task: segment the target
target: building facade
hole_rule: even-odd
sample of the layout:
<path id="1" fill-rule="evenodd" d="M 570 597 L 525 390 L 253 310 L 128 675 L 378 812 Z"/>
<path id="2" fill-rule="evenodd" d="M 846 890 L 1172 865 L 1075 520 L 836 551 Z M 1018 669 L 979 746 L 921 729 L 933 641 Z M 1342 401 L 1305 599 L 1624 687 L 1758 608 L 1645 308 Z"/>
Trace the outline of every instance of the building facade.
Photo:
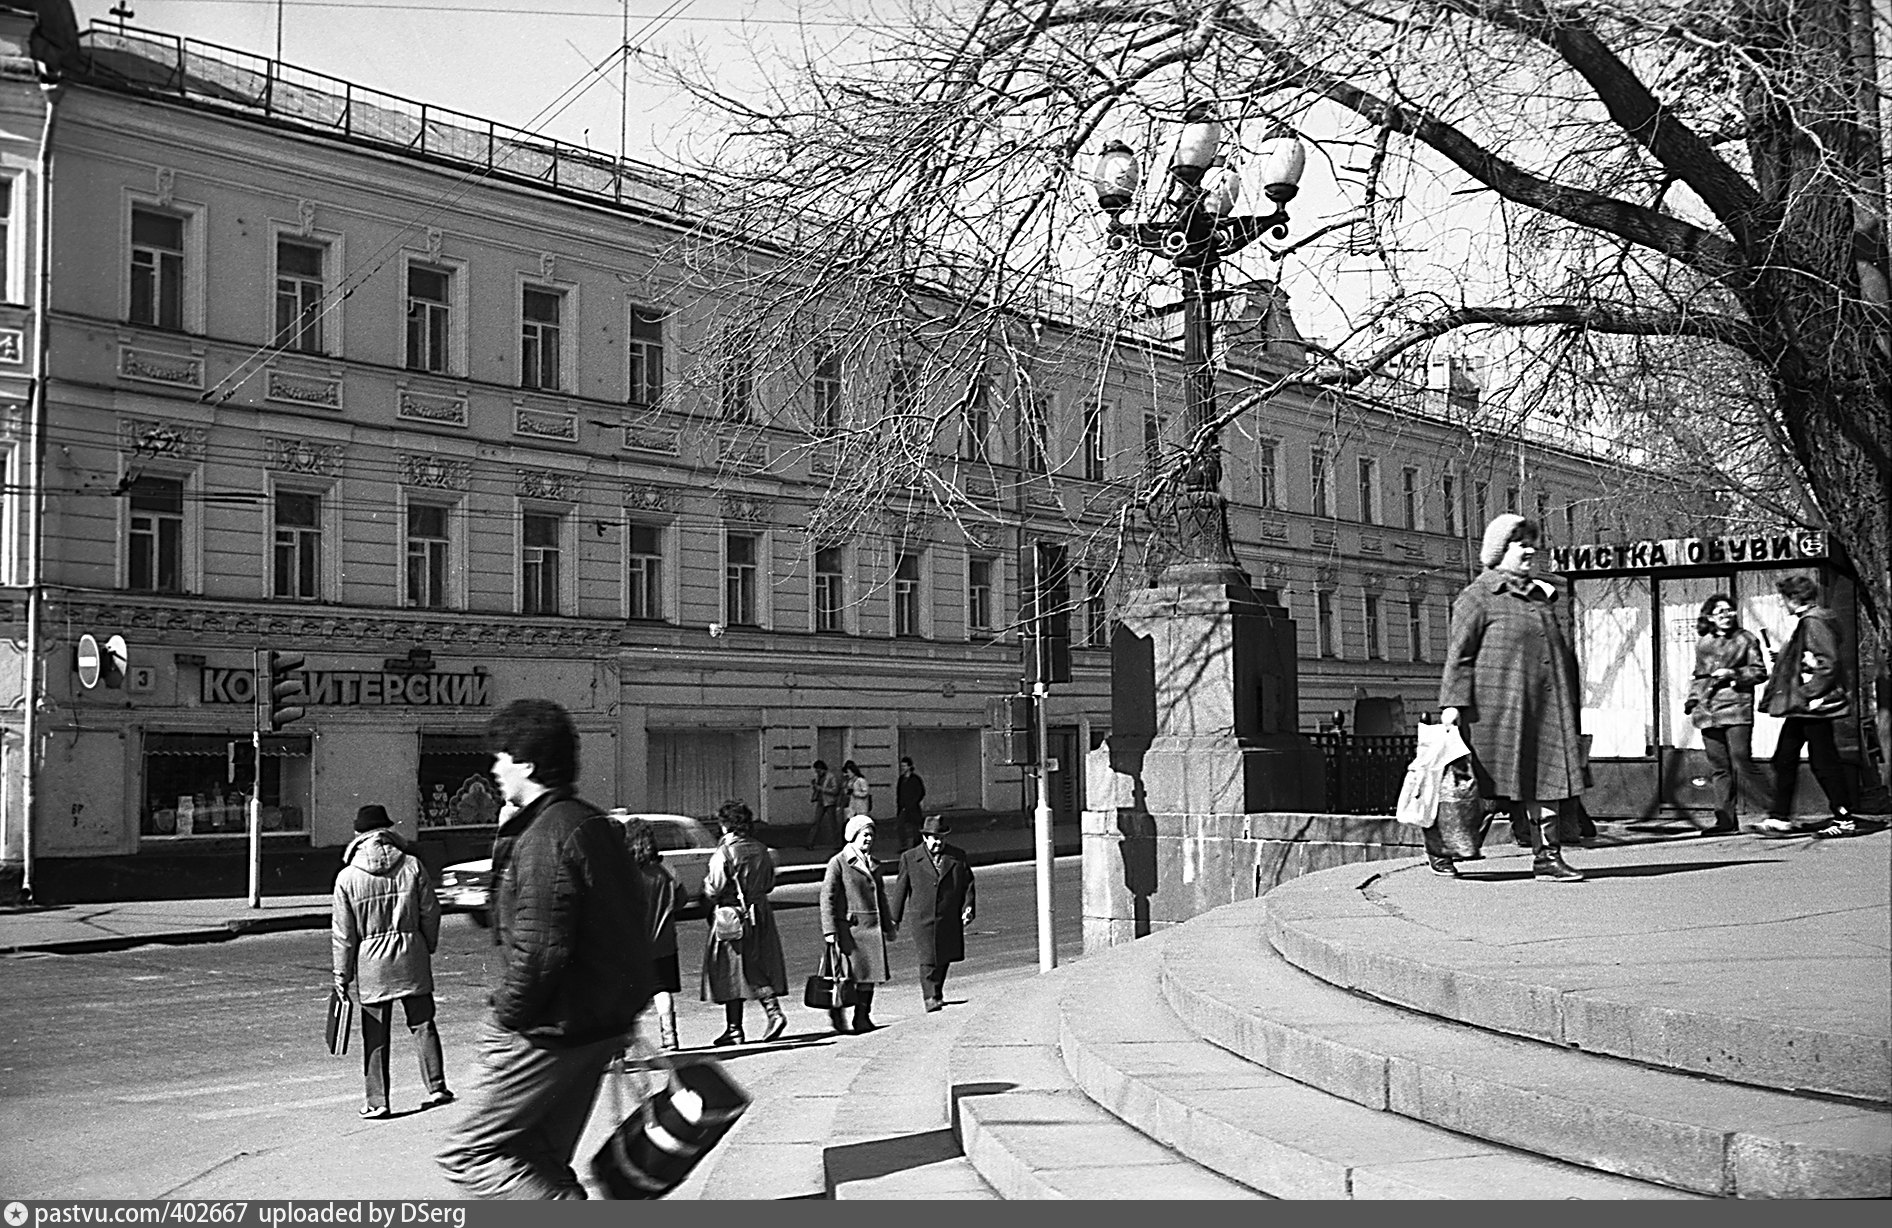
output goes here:
<path id="1" fill-rule="evenodd" d="M 1076 542 L 1074 678 L 1051 701 L 1058 810 L 1081 809 L 1082 755 L 1108 732 L 1110 607 L 1140 576 L 1110 534 L 1111 514 L 1161 467 L 1181 420 L 1180 348 L 1159 337 L 1112 338 L 1057 320 L 1034 333 L 1050 376 L 995 379 L 993 397 L 941 414 L 932 477 L 981 513 L 964 519 L 910 498 L 855 517 L 841 533 L 817 523 L 847 483 L 822 424 L 860 375 L 812 349 L 789 368 L 760 363 L 725 328 L 717 290 L 679 256 L 695 228 L 685 180 L 205 45 L 96 26 L 60 86 L 42 88 L 23 50 L 27 17 L 0 9 L 7 61 L 0 140 L 0 442 L 7 474 L 0 582 L 8 633 L 0 857 L 14 870 L 28 857 L 23 742 L 29 691 L 39 700 L 30 841 L 34 859 L 158 856 L 182 848 L 241 856 L 245 798 L 257 780 L 269 847 L 323 849 L 346 841 L 357 805 L 383 803 L 403 830 L 454 853 L 489 839 L 496 807 L 478 734 L 489 711 L 515 697 L 548 696 L 574 712 L 583 736 L 583 791 L 600 803 L 697 814 L 740 796 L 777 824 L 806 822 L 810 761 L 857 761 L 889 810 L 897 759 L 913 757 L 939 810 L 1014 810 L 1028 805 L 1020 771 L 992 763 L 981 737 L 985 701 L 1017 686 L 1018 546 L 1047 535 Z M 1553 539 L 1594 540 L 1620 517 L 1626 474 L 1570 450 L 1476 437 L 1452 410 L 1472 393 L 1447 370 L 1433 385 L 1380 396 L 1286 394 L 1263 402 L 1224 437 L 1237 554 L 1298 620 L 1303 726 L 1343 714 L 1366 732 L 1404 727 L 1433 702 L 1447 616 L 1489 514 L 1537 514 Z M 1224 396 L 1240 396 L 1298 351 L 1283 293 L 1263 285 L 1225 326 Z M 304 655 L 307 715 L 264 740 L 260 773 L 249 751 L 259 648 Z M 129 644 L 119 685 L 84 686 L 73 661 L 83 634 Z"/>

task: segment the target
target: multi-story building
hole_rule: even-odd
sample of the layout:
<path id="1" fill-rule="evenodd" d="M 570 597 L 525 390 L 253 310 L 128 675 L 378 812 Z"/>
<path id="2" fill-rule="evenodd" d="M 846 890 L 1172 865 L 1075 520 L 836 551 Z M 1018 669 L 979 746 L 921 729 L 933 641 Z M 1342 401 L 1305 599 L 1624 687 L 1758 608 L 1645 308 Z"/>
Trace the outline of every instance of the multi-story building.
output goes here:
<path id="1" fill-rule="evenodd" d="M 1017 547 L 1033 535 L 1081 539 L 1074 680 L 1052 702 L 1057 807 L 1078 809 L 1082 754 L 1108 731 L 1110 602 L 1139 577 L 1097 530 L 1173 448 L 1181 422 L 1179 348 L 1157 336 L 1112 337 L 1054 318 L 1029 331 L 1047 361 L 1032 381 L 997 372 L 989 399 L 902 385 L 895 394 L 954 405 L 931 471 L 981 516 L 960 518 L 908 497 L 836 527 L 817 523 L 846 481 L 825 433 L 860 373 L 812 342 L 786 366 L 760 362 L 679 253 L 697 228 L 688 180 L 215 47 L 96 26 L 54 89 L 34 81 L 20 11 L 0 7 L 0 260 L 0 447 L 7 473 L 0 572 L 9 641 L 0 853 L 15 872 L 26 855 L 23 789 L 31 787 L 35 860 L 156 857 L 189 848 L 241 859 L 244 797 L 259 773 L 265 842 L 273 850 L 341 845 L 357 805 L 377 801 L 425 840 L 470 847 L 489 836 L 496 808 L 478 732 L 493 706 L 541 694 L 570 708 L 583 732 L 584 792 L 602 803 L 701 813 L 741 796 L 778 824 L 806 821 L 810 761 L 856 759 L 889 806 L 896 759 L 911 755 L 927 780 L 930 808 L 1006 810 L 1021 805 L 1021 774 L 990 762 L 980 736 L 986 699 L 1016 686 Z M 1234 537 L 1258 585 L 1282 594 L 1299 624 L 1304 723 L 1334 711 L 1412 714 L 1432 702 L 1447 613 L 1487 515 L 1520 509 L 1574 540 L 1614 521 L 1623 473 L 1570 450 L 1475 438 L 1449 407 L 1470 393 L 1449 381 L 1380 396 L 1282 394 L 1225 435 Z M 1299 349 L 1282 293 L 1262 285 L 1226 331 L 1225 395 L 1236 396 Z M 306 657 L 307 715 L 264 741 L 260 774 L 249 749 L 259 647 Z M 122 684 L 84 687 L 72 656 L 80 635 L 128 642 Z M 38 696 L 36 771 L 23 763 L 26 692 Z"/>

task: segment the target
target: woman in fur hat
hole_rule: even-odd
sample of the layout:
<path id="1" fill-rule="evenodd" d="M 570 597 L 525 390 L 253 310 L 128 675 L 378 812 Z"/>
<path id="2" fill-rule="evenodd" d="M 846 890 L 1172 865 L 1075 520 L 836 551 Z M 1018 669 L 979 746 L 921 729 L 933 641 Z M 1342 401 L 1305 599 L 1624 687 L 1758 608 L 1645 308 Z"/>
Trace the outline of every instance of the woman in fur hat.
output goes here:
<path id="1" fill-rule="evenodd" d="M 1472 751 L 1472 764 L 1482 795 L 1508 806 L 1514 823 L 1530 833 L 1535 878 L 1559 882 L 1581 881 L 1584 876 L 1561 859 L 1563 813 L 1574 815 L 1584 786 L 1579 715 L 1580 695 L 1574 650 L 1554 605 L 1562 596 L 1563 578 L 1534 570 L 1540 531 L 1533 520 L 1506 513 L 1490 521 L 1479 554 L 1485 570 L 1461 591 L 1454 604 L 1440 693 L 1442 723 L 1457 726 Z"/>

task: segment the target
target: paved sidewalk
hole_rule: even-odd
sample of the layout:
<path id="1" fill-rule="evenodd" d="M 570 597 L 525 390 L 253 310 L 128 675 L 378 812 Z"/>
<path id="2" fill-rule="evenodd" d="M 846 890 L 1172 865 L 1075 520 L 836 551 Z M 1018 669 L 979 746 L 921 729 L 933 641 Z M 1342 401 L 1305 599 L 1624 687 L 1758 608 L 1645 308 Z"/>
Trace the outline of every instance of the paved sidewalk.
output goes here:
<path id="1" fill-rule="evenodd" d="M 324 893 L 263 898 L 260 908 L 251 908 L 245 898 L 154 900 L 87 903 L 0 910 L 0 953 L 35 951 L 71 954 L 124 949 L 150 943 L 186 943 L 220 941 L 254 933 L 327 928 L 330 923 L 330 897 Z M 1031 860 L 1035 854 L 1032 828 L 1001 820 L 980 830 L 956 829 L 948 839 L 966 850 L 975 866 Z M 834 850 L 809 851 L 797 846 L 775 849 L 779 884 L 817 882 Z M 881 828 L 875 854 L 891 874 L 899 849 L 889 830 Z M 1077 854 L 1079 847 L 1077 825 L 1058 824 L 1056 850 L 1061 855 Z"/>

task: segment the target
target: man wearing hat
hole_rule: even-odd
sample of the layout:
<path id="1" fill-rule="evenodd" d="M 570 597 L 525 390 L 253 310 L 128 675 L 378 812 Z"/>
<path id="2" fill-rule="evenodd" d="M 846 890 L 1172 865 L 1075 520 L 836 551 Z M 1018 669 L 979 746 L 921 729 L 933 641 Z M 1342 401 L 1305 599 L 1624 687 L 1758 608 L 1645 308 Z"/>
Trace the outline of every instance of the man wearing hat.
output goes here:
<path id="1" fill-rule="evenodd" d="M 396 831 L 384 806 L 373 804 L 360 807 L 353 827 L 357 834 L 343 852 L 344 866 L 334 886 L 332 912 L 333 973 L 336 990 L 347 995 L 352 984 L 360 1009 L 366 1104 L 359 1116 L 371 1120 L 389 1119 L 389 1047 L 393 1007 L 398 1000 L 416 1044 L 427 1095 L 422 1108 L 432 1108 L 455 1100 L 445 1081 L 443 1056 L 435 1019 L 431 957 L 438 943 L 441 910 L 427 873 Z"/>
<path id="2" fill-rule="evenodd" d="M 932 1013 L 943 1008 L 943 985 L 950 963 L 964 959 L 964 933 L 976 914 L 974 877 L 965 851 L 943 840 L 952 831 L 941 815 L 926 816 L 921 828 L 921 844 L 903 853 L 889 904 L 893 924 L 898 928 L 911 900 L 915 953 L 925 1010 Z"/>

